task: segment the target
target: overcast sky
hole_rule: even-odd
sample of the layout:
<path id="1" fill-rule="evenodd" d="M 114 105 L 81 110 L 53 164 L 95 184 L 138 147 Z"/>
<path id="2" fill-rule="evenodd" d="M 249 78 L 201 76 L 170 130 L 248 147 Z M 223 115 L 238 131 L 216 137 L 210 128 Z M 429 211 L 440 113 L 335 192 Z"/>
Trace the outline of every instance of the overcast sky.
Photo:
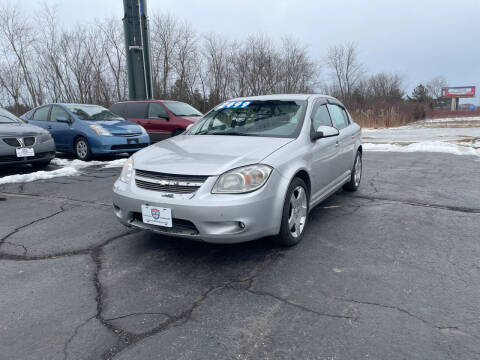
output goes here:
<path id="1" fill-rule="evenodd" d="M 308 45 L 312 59 L 324 58 L 328 45 L 355 42 L 358 47 L 360 58 L 368 72 L 373 73 L 383 71 L 400 73 L 404 78 L 408 92 L 420 82 L 425 82 L 438 75 L 443 75 L 451 86 L 480 85 L 480 38 L 477 24 L 480 14 L 480 0 L 333 0 L 238 0 L 234 1 L 206 0 L 148 0 L 148 11 L 163 11 L 191 22 L 200 33 L 216 32 L 238 39 L 252 34 L 261 33 L 274 37 L 290 35 Z M 58 12 L 65 23 L 78 22 L 89 23 L 93 18 L 116 17 L 120 20 L 123 16 L 123 0 L 46 0 L 47 4 L 57 5 Z M 39 7 L 40 0 L 22 0 L 22 5 L 33 10 Z"/>

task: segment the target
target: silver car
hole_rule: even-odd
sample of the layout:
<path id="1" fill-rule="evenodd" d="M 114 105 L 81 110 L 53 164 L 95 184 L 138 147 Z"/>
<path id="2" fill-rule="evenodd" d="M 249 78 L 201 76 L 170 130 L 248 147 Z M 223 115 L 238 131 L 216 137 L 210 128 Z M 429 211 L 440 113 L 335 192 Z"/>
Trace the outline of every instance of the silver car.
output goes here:
<path id="1" fill-rule="evenodd" d="M 33 125 L 29 125 L 6 110 L 0 107 L 0 166 L 26 164 L 31 164 L 34 168 L 39 169 L 46 167 L 55 156 L 56 148 L 55 143 L 49 132 L 39 127 Z"/>
<path id="2" fill-rule="evenodd" d="M 274 235 L 274 240 L 283 245 L 295 245 L 302 239 L 309 211 L 315 206 L 342 187 L 348 191 L 356 191 L 360 185 L 362 166 L 361 129 L 352 119 L 342 103 L 332 97 L 320 95 L 270 95 L 234 99 L 217 106 L 182 135 L 160 142 L 138 152 L 128 159 L 113 189 L 114 214 L 124 225 L 166 234 L 217 243 L 237 243 Z"/>

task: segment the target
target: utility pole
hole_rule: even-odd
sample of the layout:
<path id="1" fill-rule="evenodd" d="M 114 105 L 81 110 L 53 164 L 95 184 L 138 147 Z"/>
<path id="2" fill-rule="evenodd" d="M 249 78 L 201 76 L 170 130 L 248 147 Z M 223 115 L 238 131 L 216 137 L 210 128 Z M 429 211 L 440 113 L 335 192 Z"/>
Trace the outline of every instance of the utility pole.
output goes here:
<path id="1" fill-rule="evenodd" d="M 147 12 L 146 0 L 124 0 L 124 18 L 123 18 L 125 38 L 127 62 L 129 97 L 130 100 L 138 100 L 153 99 L 153 94 L 151 69 L 149 27 Z"/>

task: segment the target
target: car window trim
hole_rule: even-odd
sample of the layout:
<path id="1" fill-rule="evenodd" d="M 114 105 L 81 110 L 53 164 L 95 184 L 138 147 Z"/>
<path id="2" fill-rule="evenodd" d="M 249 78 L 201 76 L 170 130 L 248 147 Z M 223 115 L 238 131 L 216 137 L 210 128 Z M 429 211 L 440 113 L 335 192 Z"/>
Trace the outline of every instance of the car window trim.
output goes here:
<path id="1" fill-rule="evenodd" d="M 332 118 L 332 123 L 334 123 L 334 127 L 338 130 L 340 131 L 344 129 L 350 125 L 348 122 L 348 120 L 344 127 L 340 128 L 339 129 L 337 125 L 335 120 L 334 122 L 334 118 L 332 115 L 328 106 L 327 107 L 327 108 L 330 114 L 331 120 Z M 343 106 L 338 104 L 339 103 L 334 103 L 329 101 L 327 105 L 337 106 L 341 109 L 344 110 L 344 108 Z M 342 118 L 343 117 L 345 121 L 345 119 L 342 114 Z"/>
<path id="2" fill-rule="evenodd" d="M 316 130 L 314 127 L 313 120 L 313 116 L 320 106 L 325 106 L 330 119 L 331 126 L 336 128 L 334 124 L 333 120 L 328 108 L 327 104 L 328 104 L 326 99 L 324 98 L 320 98 L 315 100 L 312 110 L 310 114 L 310 121 L 311 125 L 310 126 L 311 134 L 314 134 Z"/>
<path id="3" fill-rule="evenodd" d="M 51 122 L 49 121 L 50 115 L 50 113 L 52 105 L 44 105 L 37 108 L 32 115 L 32 120 L 35 121 L 42 121 Z M 38 120 L 34 119 L 34 115 L 37 114 L 35 113 L 41 109 L 49 107 L 47 114 L 47 116 L 46 120 Z"/>

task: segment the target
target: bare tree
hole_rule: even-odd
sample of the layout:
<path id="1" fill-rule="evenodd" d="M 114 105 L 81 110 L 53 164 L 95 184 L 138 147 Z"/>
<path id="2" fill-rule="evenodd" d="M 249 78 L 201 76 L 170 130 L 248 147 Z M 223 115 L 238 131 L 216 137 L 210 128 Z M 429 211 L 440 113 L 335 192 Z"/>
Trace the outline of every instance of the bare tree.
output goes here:
<path id="1" fill-rule="evenodd" d="M 339 93 L 341 100 L 347 103 L 351 100 L 355 87 L 364 74 L 363 66 L 358 59 L 357 50 L 356 45 L 350 43 L 350 44 L 330 46 L 325 61 L 331 72 L 332 77 L 335 82 L 335 87 Z"/>
<path id="2" fill-rule="evenodd" d="M 154 92 L 157 96 L 168 97 L 168 93 L 170 85 L 170 81 L 171 71 L 173 67 L 173 59 L 179 36 L 177 21 L 171 14 L 153 14 L 151 23 L 152 25 L 151 32 L 155 35 L 151 37 L 152 52 L 152 65 Z"/>
<path id="3" fill-rule="evenodd" d="M 41 90 L 34 71 L 34 65 L 32 61 L 35 57 L 33 56 L 34 50 L 34 45 L 36 41 L 35 31 L 29 23 L 29 18 L 18 9 L 18 7 L 12 6 L 8 3 L 0 4 L 0 34 L 2 46 L 5 54 L 11 53 L 19 64 L 21 73 L 30 98 L 27 101 L 33 106 L 38 106 L 43 95 L 38 93 Z"/>
<path id="4" fill-rule="evenodd" d="M 436 99 L 441 97 L 442 95 L 442 88 L 447 86 L 447 82 L 445 78 L 442 76 L 438 76 L 427 82 L 426 87 L 429 96 L 432 98 Z"/>

